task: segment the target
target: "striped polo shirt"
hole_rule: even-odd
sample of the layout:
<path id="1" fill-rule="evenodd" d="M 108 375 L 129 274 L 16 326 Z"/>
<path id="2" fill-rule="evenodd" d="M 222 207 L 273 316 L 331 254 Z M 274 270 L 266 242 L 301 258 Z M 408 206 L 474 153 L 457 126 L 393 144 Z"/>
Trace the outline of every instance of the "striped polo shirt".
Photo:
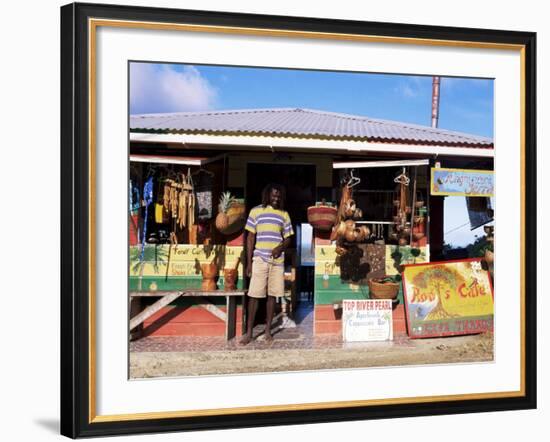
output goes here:
<path id="1" fill-rule="evenodd" d="M 245 228 L 249 232 L 256 234 L 256 242 L 254 252 L 254 256 L 259 256 L 265 261 L 280 265 L 284 265 L 284 253 L 278 258 L 274 260 L 271 256 L 272 250 L 284 240 L 294 234 L 289 215 L 286 211 L 275 209 L 270 205 L 264 207 L 260 205 L 253 208 L 250 212 Z"/>

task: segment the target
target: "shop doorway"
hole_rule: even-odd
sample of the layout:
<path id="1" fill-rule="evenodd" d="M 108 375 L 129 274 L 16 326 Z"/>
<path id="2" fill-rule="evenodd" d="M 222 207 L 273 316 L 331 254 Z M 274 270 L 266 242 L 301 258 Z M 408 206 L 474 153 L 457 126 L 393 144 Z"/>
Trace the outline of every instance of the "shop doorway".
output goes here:
<path id="1" fill-rule="evenodd" d="M 283 185 L 286 191 L 286 197 L 285 210 L 289 213 L 295 234 L 292 238 L 291 246 L 286 254 L 285 265 L 285 274 L 293 280 L 286 283 L 287 289 L 293 292 L 291 309 L 296 313 L 297 322 L 313 308 L 314 276 L 313 267 L 307 258 L 303 260 L 301 252 L 305 248 L 311 248 L 311 236 L 303 227 L 307 222 L 307 207 L 315 204 L 316 198 L 316 165 L 303 164 L 248 163 L 247 170 L 246 193 L 246 201 L 247 211 L 261 203 L 262 190 L 268 183 L 277 183 Z M 257 318 L 262 317 L 260 312 Z"/>

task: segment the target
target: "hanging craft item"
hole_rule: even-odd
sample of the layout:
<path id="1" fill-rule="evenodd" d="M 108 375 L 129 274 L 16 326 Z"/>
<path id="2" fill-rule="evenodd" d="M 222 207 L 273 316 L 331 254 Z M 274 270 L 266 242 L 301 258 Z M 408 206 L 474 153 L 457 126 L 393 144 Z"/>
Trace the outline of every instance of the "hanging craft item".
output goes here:
<path id="1" fill-rule="evenodd" d="M 181 230 L 187 226 L 194 223 L 195 198 L 193 194 L 193 187 L 190 173 L 189 175 L 182 174 L 182 178 L 179 182 L 168 178 L 165 182 L 163 197 L 163 205 L 164 211 L 170 215 L 175 224 L 174 229 L 177 227 Z"/>
<path id="2" fill-rule="evenodd" d="M 183 229 L 186 225 L 187 220 L 188 198 L 188 192 L 182 189 L 178 193 L 178 201 L 177 218 L 178 228 Z"/>
<path id="3" fill-rule="evenodd" d="M 218 206 L 219 211 L 216 217 L 215 224 L 216 228 L 224 235 L 231 235 L 243 229 L 246 219 L 246 209 L 243 202 L 233 197 L 230 192 L 223 192 L 220 198 L 220 202 Z"/>
<path id="4" fill-rule="evenodd" d="M 166 224 L 170 221 L 168 212 L 164 210 L 165 205 L 166 193 L 166 186 L 160 184 L 160 179 L 159 184 L 157 188 L 155 193 L 156 195 L 154 207 L 154 219 L 156 224 Z"/>
<path id="5" fill-rule="evenodd" d="M 198 214 L 198 220 L 202 221 L 211 220 L 213 212 L 212 207 L 212 191 L 197 191 L 196 193 Z"/>
<path id="6" fill-rule="evenodd" d="M 187 221 L 188 226 L 192 226 L 195 222 L 196 198 L 195 200 L 195 194 L 191 192 L 188 197 L 188 211 L 187 209 L 188 217 L 188 223 Z"/>
<path id="7" fill-rule="evenodd" d="M 188 192 L 187 199 L 187 225 L 192 226 L 195 222 L 196 197 L 195 197 L 193 180 L 189 169 L 188 168 L 187 181 L 187 188 Z"/>
<path id="8" fill-rule="evenodd" d="M 155 204 L 155 222 L 158 224 L 163 224 L 164 222 L 164 208 L 162 204 L 156 203 Z"/>
<path id="9" fill-rule="evenodd" d="M 132 181 L 130 179 L 129 194 L 129 204 L 130 212 L 133 213 L 138 211 L 141 205 L 139 188 L 133 185 Z"/>
<path id="10" fill-rule="evenodd" d="M 337 245 L 342 247 L 343 242 L 351 243 L 352 242 L 362 242 L 370 236 L 370 230 L 366 226 L 359 228 L 356 224 L 354 220 L 359 220 L 362 216 L 362 210 L 357 207 L 356 203 L 352 197 L 352 188 L 361 182 L 360 178 L 354 176 L 352 170 L 348 178 L 344 179 L 341 194 L 341 198 L 336 218 L 330 239 L 337 241 Z"/>
<path id="11" fill-rule="evenodd" d="M 412 218 L 412 209 L 409 203 L 409 192 L 408 187 L 410 183 L 410 180 L 406 173 L 405 167 L 402 171 L 393 181 L 398 184 L 396 191 L 396 196 L 394 199 L 394 206 L 396 210 L 395 214 L 393 218 L 394 223 L 393 227 L 394 231 L 390 236 L 393 240 L 397 241 L 400 246 L 404 246 L 410 244 L 412 230 L 411 227 L 411 222 L 407 219 Z"/>
<path id="12" fill-rule="evenodd" d="M 143 203 L 145 208 L 145 212 L 143 225 L 143 229 L 141 241 L 141 249 L 139 261 L 140 272 L 138 290 L 141 290 L 142 277 L 143 269 L 143 264 L 146 238 L 147 230 L 148 208 L 153 200 L 153 178 L 149 177 L 144 186 L 143 193 Z"/>
<path id="13" fill-rule="evenodd" d="M 130 179 L 129 188 L 129 216 L 130 220 L 129 243 L 132 246 L 140 244 L 139 225 L 139 209 L 141 204 L 140 201 L 140 193 L 138 188 L 134 186 Z"/>
<path id="14" fill-rule="evenodd" d="M 345 213 L 347 208 L 348 208 L 352 195 L 352 189 L 349 185 L 349 183 L 345 183 L 342 187 L 341 198 L 338 211 L 338 218 L 342 220 L 346 218 Z"/>
<path id="15" fill-rule="evenodd" d="M 199 171 L 193 174 L 194 189 L 196 200 L 197 219 L 200 221 L 206 221 L 212 219 L 213 215 L 213 196 L 214 174 L 201 168 Z"/>
<path id="16" fill-rule="evenodd" d="M 143 228 L 142 241 L 142 246 L 141 261 L 143 258 L 144 248 L 147 231 L 148 209 L 153 200 L 153 178 L 149 177 L 144 186 L 143 195 L 145 211 Z"/>
<path id="17" fill-rule="evenodd" d="M 170 206 L 171 198 L 171 186 L 167 181 L 164 186 L 163 199 L 163 207 L 165 212 L 170 212 L 170 210 L 171 204 Z"/>
<path id="18" fill-rule="evenodd" d="M 307 212 L 307 217 L 309 224 L 311 224 L 313 228 L 322 231 L 327 231 L 331 230 L 338 218 L 338 212 L 337 208 L 326 203 L 324 199 L 321 203 L 317 203 L 315 206 L 308 207 Z"/>

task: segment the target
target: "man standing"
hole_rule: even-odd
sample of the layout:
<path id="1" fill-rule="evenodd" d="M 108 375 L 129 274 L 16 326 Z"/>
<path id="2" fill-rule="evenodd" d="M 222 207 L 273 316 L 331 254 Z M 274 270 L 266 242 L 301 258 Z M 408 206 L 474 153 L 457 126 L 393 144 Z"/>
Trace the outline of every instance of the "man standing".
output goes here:
<path id="1" fill-rule="evenodd" d="M 288 213 L 284 210 L 285 192 L 282 186 L 275 184 L 268 184 L 262 191 L 262 204 L 253 208 L 250 212 L 245 228 L 248 232 L 246 243 L 247 254 L 246 273 L 251 279 L 248 291 L 248 307 L 247 330 L 240 343 L 246 346 L 252 339 L 252 333 L 259 300 L 267 296 L 267 307 L 265 335 L 266 341 L 272 340 L 271 329 L 271 323 L 273 318 L 276 298 L 284 295 L 284 252 L 290 243 L 290 237 L 294 234 Z"/>

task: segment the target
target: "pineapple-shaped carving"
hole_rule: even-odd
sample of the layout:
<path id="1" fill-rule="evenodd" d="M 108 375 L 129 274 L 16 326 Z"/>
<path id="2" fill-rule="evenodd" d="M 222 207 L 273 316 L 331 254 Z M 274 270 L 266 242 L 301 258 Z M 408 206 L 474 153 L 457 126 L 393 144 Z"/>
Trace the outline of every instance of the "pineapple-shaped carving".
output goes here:
<path id="1" fill-rule="evenodd" d="M 216 228 L 223 234 L 227 235 L 231 235 L 240 231 L 243 229 L 246 219 L 245 205 L 242 201 L 235 198 L 228 192 L 222 193 L 218 207 L 218 215 L 216 216 L 215 223 Z"/>
<path id="2" fill-rule="evenodd" d="M 220 201 L 218 207 L 218 213 L 215 220 L 215 224 L 217 229 L 222 232 L 226 230 L 228 226 L 229 222 L 228 213 L 230 207 L 234 199 L 229 192 L 223 192 L 220 198 Z"/>

